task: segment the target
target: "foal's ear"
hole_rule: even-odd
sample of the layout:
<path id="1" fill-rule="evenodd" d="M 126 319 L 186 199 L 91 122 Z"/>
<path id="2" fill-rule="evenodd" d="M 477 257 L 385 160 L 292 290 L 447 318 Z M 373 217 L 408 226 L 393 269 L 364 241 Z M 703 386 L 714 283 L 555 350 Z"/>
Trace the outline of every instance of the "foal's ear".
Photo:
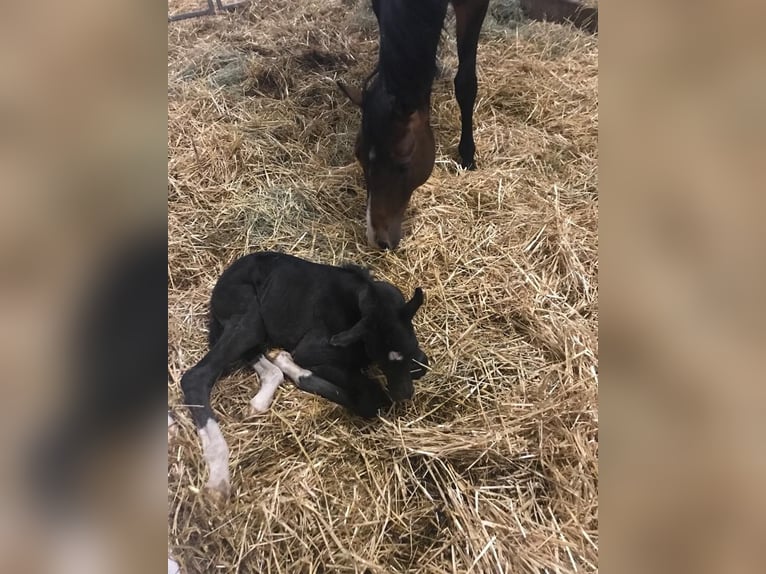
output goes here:
<path id="1" fill-rule="evenodd" d="M 338 87 L 349 99 L 352 103 L 361 108 L 362 104 L 363 96 L 362 91 L 358 88 L 349 86 L 340 80 L 337 80 L 336 83 Z"/>
<path id="2" fill-rule="evenodd" d="M 348 330 L 338 333 L 330 338 L 329 342 L 331 346 L 342 347 L 346 347 L 363 339 L 370 327 L 370 316 L 374 309 L 374 304 L 369 289 L 364 289 L 359 294 L 358 299 L 361 316 L 360 320 Z"/>
<path id="3" fill-rule="evenodd" d="M 359 341 L 363 338 L 367 328 L 366 320 L 362 319 L 349 329 L 332 336 L 329 341 L 330 345 L 336 347 L 347 347 Z"/>
<path id="4" fill-rule="evenodd" d="M 422 304 L 424 299 L 422 289 L 419 287 L 415 289 L 412 299 L 406 303 L 401 313 L 403 318 L 410 322 Z"/>

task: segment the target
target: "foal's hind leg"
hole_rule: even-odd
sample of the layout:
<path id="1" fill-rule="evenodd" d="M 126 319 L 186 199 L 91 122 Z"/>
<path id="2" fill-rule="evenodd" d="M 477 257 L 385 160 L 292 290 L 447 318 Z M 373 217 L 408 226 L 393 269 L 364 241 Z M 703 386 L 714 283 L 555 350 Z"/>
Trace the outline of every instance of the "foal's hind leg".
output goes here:
<path id="1" fill-rule="evenodd" d="M 225 368 L 241 359 L 244 354 L 264 344 L 265 334 L 257 301 L 253 300 L 244 313 L 227 321 L 221 335 L 202 360 L 183 375 L 181 382 L 185 402 L 188 406 L 198 430 L 202 444 L 203 454 L 209 468 L 209 477 L 206 487 L 209 493 L 216 498 L 227 498 L 230 490 L 230 478 L 228 464 L 228 448 L 210 405 L 210 395 L 214 384 Z"/>
<path id="2" fill-rule="evenodd" d="M 458 149 L 462 166 L 468 169 L 475 169 L 475 145 L 473 135 L 473 109 L 477 93 L 476 60 L 477 48 L 480 30 L 485 17 L 489 0 L 454 0 L 453 4 L 456 16 L 456 31 L 459 62 L 458 71 L 454 81 L 455 91 L 461 114 L 461 135 Z"/>

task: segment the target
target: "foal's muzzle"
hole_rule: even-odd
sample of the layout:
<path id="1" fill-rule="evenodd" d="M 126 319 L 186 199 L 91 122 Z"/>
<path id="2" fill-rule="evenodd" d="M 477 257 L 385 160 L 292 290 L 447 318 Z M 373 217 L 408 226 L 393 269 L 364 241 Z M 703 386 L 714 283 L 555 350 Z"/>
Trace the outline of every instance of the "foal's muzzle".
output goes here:
<path id="1" fill-rule="evenodd" d="M 393 383 L 389 383 L 388 388 L 389 395 L 394 402 L 399 402 L 407 400 L 411 400 L 414 394 L 414 387 L 411 378 L 406 378 Z"/>
<path id="2" fill-rule="evenodd" d="M 422 350 L 419 350 L 419 354 L 415 358 L 413 361 L 410 372 L 413 380 L 416 380 L 421 378 L 428 372 L 429 362 L 428 358 Z"/>

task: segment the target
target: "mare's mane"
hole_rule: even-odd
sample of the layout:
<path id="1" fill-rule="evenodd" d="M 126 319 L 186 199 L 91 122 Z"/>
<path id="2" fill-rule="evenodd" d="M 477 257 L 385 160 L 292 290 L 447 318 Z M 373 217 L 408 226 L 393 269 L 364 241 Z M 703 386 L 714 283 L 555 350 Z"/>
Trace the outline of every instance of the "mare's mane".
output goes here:
<path id="1" fill-rule="evenodd" d="M 380 36 L 380 47 L 376 81 L 381 81 L 386 92 L 392 97 L 401 112 L 410 113 L 429 104 L 431 88 L 436 72 L 436 54 L 446 13 L 447 0 L 387 0 L 376 5 Z"/>

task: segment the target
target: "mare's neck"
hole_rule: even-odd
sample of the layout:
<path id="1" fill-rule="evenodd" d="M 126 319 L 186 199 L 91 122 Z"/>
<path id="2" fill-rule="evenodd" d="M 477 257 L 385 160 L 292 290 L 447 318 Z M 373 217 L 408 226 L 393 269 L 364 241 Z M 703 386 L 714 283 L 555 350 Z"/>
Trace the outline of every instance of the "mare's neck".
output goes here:
<path id="1" fill-rule="evenodd" d="M 393 97 L 398 105 L 409 111 L 428 109 L 430 102 L 431 91 L 436 72 L 436 55 L 446 11 L 447 2 L 442 0 L 392 0 L 380 6 L 379 22 L 380 36 L 380 47 L 378 68 L 387 92 Z"/>

